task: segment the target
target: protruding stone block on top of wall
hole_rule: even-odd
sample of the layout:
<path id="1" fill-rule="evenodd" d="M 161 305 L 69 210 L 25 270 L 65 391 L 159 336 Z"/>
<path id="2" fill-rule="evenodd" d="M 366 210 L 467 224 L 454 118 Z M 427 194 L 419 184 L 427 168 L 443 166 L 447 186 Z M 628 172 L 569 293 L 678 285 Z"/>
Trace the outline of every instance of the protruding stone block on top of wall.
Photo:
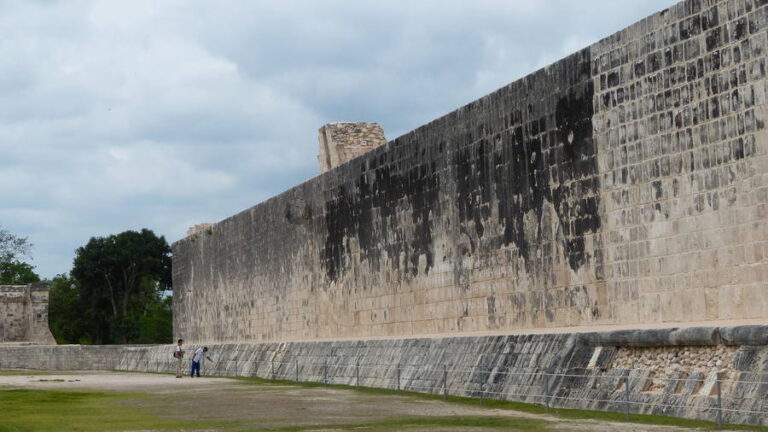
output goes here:
<path id="1" fill-rule="evenodd" d="M 211 229 L 213 225 L 212 223 L 202 223 L 194 225 L 194 226 L 187 229 L 187 236 L 191 236 L 200 232 L 202 232 Z"/>
<path id="2" fill-rule="evenodd" d="M 40 344 L 56 344 L 48 326 L 48 285 L 43 283 L 34 283 L 27 285 L 0 285 L 0 342 L 30 342 Z"/>
<path id="3" fill-rule="evenodd" d="M 336 122 L 324 125 L 319 130 L 319 149 L 318 160 L 320 172 L 323 173 L 388 142 L 381 127 L 377 123 L 363 122 Z"/>

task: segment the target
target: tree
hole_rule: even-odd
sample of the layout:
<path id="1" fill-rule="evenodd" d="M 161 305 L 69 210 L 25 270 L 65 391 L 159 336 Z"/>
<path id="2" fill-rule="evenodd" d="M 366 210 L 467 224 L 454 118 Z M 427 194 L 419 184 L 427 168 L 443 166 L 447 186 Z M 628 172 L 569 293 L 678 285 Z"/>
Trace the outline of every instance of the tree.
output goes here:
<path id="1" fill-rule="evenodd" d="M 34 267 L 26 263 L 14 260 L 0 262 L 0 285 L 24 285 L 40 281 L 40 277 L 34 272 Z"/>
<path id="2" fill-rule="evenodd" d="M 84 314 L 81 308 L 80 294 L 75 281 L 65 274 L 59 274 L 49 282 L 49 306 L 48 310 L 49 322 L 49 327 L 57 343 L 88 343 L 87 324 L 84 320 Z"/>
<path id="3" fill-rule="evenodd" d="M 137 343 L 154 343 L 171 341 L 173 337 L 172 330 L 172 297 L 168 296 L 161 300 L 149 304 L 139 322 L 140 335 Z"/>
<path id="4" fill-rule="evenodd" d="M 23 285 L 40 281 L 39 277 L 34 271 L 34 267 L 29 264 L 22 261 L 23 256 L 29 257 L 32 245 L 26 238 L 16 236 L 4 229 L 0 228 L 0 285 Z"/>
<path id="5" fill-rule="evenodd" d="M 22 256 L 29 255 L 32 246 L 28 239 L 16 236 L 4 229 L 0 228 L 0 262 L 3 262 L 18 259 Z"/>
<path id="6" fill-rule="evenodd" d="M 146 341 L 152 338 L 142 335 L 142 322 L 149 322 L 147 317 L 155 315 L 164 316 L 158 303 L 162 303 L 163 293 L 171 288 L 171 251 L 164 237 L 158 237 L 151 230 L 143 229 L 139 232 L 129 231 L 105 237 L 94 237 L 84 246 L 77 249 L 71 276 L 75 282 L 84 319 L 89 323 L 89 335 L 94 343 L 131 343 L 139 340 Z M 163 333 L 155 326 L 146 323 L 145 328 L 155 334 Z M 168 342 L 169 340 L 154 340 L 151 342 Z"/>

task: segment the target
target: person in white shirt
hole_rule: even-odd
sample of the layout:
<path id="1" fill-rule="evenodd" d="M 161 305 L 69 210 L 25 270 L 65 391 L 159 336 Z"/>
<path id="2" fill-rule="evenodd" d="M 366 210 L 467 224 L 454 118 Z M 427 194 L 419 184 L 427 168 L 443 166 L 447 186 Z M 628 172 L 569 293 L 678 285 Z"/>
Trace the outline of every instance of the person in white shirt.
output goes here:
<path id="1" fill-rule="evenodd" d="M 208 351 L 208 347 L 202 347 L 196 349 L 193 356 L 192 361 L 191 373 L 191 377 L 195 377 L 195 372 L 197 377 L 200 377 L 200 365 L 203 358 L 204 357 L 211 361 L 211 358 L 206 354 Z"/>
<path id="2" fill-rule="evenodd" d="M 178 339 L 173 356 L 177 360 L 176 374 L 176 378 L 182 378 L 182 368 L 183 364 L 182 361 L 185 351 L 182 349 L 183 339 Z"/>

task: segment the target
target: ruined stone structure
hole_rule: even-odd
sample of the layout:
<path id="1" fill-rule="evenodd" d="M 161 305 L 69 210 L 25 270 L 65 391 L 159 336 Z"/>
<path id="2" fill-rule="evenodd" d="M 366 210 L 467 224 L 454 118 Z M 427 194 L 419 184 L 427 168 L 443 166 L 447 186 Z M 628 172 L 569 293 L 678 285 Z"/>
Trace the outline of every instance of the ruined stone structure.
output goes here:
<path id="1" fill-rule="evenodd" d="M 175 331 L 190 341 L 247 342 L 428 335 L 567 327 L 765 320 L 768 316 L 768 142 L 766 135 L 766 7 L 761 0 L 688 0 L 654 15 L 265 202 L 215 224 L 209 231 L 185 238 L 174 245 Z"/>
<path id="2" fill-rule="evenodd" d="M 685 0 L 597 43 L 369 152 L 342 158 L 331 156 L 350 128 L 321 128 L 321 175 L 228 219 L 197 230 L 174 245 L 174 332 L 189 343 L 209 345 L 216 361 L 209 366 L 215 374 L 336 383 L 514 400 L 574 408 L 621 410 L 768 425 L 768 137 L 766 133 L 766 50 L 768 46 L 768 0 Z M 30 367 L 172 371 L 171 346 L 101 347 L 0 347 L 0 368 Z M 719 376 L 722 400 L 715 395 Z"/>
<path id="3" fill-rule="evenodd" d="M 208 230 L 212 227 L 212 224 L 208 223 L 201 223 L 193 226 L 187 229 L 187 236 L 190 236 L 196 234 L 200 232 L 204 232 Z"/>
<path id="4" fill-rule="evenodd" d="M 32 284 L 24 286 L 16 286 L 0 285 L 0 342 L 28 342 L 44 344 L 55 343 L 48 326 L 48 286 L 44 284 Z"/>
<path id="5" fill-rule="evenodd" d="M 375 148 L 387 143 L 382 129 L 377 123 L 357 122 L 337 122 L 328 124 L 320 128 L 318 138 L 319 146 L 318 162 L 321 174 L 343 164 Z"/>

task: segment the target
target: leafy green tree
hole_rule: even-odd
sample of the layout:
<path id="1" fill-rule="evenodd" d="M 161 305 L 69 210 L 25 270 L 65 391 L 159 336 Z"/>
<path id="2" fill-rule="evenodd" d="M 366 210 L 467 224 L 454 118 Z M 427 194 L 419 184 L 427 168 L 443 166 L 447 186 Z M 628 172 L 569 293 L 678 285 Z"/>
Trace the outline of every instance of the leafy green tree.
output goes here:
<path id="1" fill-rule="evenodd" d="M 163 326 L 156 322 L 161 319 L 171 320 L 163 312 L 163 294 L 171 288 L 171 251 L 164 237 L 158 237 L 151 230 L 143 229 L 139 231 L 127 231 L 114 235 L 93 238 L 84 246 L 77 249 L 71 276 L 78 292 L 82 318 L 87 324 L 86 335 L 95 343 L 169 342 L 171 338 L 163 333 Z M 163 340 L 154 339 L 163 335 Z M 152 335 L 144 335 L 144 330 Z"/>
<path id="2" fill-rule="evenodd" d="M 40 281 L 39 277 L 34 271 L 34 267 L 29 264 L 22 261 L 23 256 L 29 256 L 32 246 L 28 239 L 16 236 L 5 230 L 0 228 L 0 284 L 5 285 L 23 285 Z"/>
<path id="3" fill-rule="evenodd" d="M 40 277 L 34 272 L 34 267 L 26 263 L 13 260 L 9 261 L 4 261 L 0 262 L 0 285 L 24 285 L 40 281 Z"/>
<path id="4" fill-rule="evenodd" d="M 65 274 L 60 274 L 53 278 L 49 283 L 49 327 L 57 343 L 80 343 L 82 338 L 86 333 L 86 325 L 81 308 L 80 294 L 75 281 Z"/>
<path id="5" fill-rule="evenodd" d="M 153 302 L 146 308 L 145 313 L 140 319 L 139 323 L 140 333 L 137 343 L 155 343 L 172 341 L 172 297 L 169 296 L 159 301 Z"/>
<path id="6" fill-rule="evenodd" d="M 29 255 L 32 246 L 28 239 L 26 238 L 16 236 L 4 229 L 0 228 L 0 261 L 6 261 L 18 259 L 22 256 Z"/>

